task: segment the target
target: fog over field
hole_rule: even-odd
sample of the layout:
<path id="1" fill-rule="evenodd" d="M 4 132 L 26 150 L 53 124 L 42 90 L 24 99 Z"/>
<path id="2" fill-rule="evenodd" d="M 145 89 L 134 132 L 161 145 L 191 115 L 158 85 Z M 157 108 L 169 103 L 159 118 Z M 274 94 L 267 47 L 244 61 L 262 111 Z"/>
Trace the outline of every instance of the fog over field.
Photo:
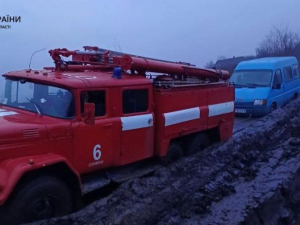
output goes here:
<path id="1" fill-rule="evenodd" d="M 67 0 L 63 1 L 51 0 L 46 1 L 30 0 L 2 0 L 0 4 L 0 16 L 21 16 L 21 23 L 10 23 L 12 29 L 0 29 L 0 41 L 1 45 L 0 60 L 0 73 L 28 68 L 30 56 L 34 51 L 45 48 L 46 50 L 34 56 L 31 67 L 35 69 L 53 65 L 47 51 L 53 48 L 65 47 L 69 49 L 81 49 L 85 45 L 98 46 L 115 50 L 151 57 L 177 61 L 185 61 L 201 66 L 210 60 L 215 60 L 220 56 L 230 57 L 244 55 L 254 55 L 256 47 L 269 31 L 275 26 L 289 26 L 290 30 L 300 31 L 298 21 L 300 21 L 300 0 L 294 0 L 243 0 L 212 0 L 208 1 L 194 0 L 181 1 L 177 0 L 157 0 L 153 1 L 123 0 L 106 1 L 102 0 Z M 0 21 L 0 25 L 6 25 Z M 4 80 L 0 80 L 1 86 Z"/>

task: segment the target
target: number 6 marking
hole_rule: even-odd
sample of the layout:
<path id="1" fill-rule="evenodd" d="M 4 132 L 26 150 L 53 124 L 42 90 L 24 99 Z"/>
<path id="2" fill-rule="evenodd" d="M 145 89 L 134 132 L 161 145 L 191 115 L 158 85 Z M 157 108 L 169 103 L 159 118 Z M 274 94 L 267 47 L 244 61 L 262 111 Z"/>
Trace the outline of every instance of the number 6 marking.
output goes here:
<path id="1" fill-rule="evenodd" d="M 100 159 L 102 154 L 100 150 L 101 148 L 101 144 L 100 146 L 99 144 L 95 146 L 93 152 L 94 161 L 95 159 L 96 161 Z"/>

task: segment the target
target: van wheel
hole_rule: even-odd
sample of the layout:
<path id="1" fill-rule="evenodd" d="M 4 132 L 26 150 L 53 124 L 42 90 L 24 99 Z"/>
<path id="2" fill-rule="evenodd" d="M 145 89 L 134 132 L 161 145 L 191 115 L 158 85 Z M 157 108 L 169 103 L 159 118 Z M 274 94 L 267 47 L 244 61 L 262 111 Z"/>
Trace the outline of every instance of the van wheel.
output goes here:
<path id="1" fill-rule="evenodd" d="M 293 100 L 297 99 L 298 97 L 298 93 L 295 93 L 293 96 Z"/>
<path id="2" fill-rule="evenodd" d="M 168 151 L 166 156 L 163 161 L 167 164 L 168 164 L 178 159 L 183 157 L 184 155 L 182 148 L 179 144 L 180 143 L 175 142 L 171 142 L 169 145 Z"/>
<path id="3" fill-rule="evenodd" d="M 12 200 L 8 206 L 9 211 L 8 220 L 14 224 L 25 223 L 34 221 L 38 220 L 47 219 L 54 217 L 61 216 L 71 213 L 73 208 L 72 203 L 72 197 L 71 192 L 67 186 L 62 181 L 57 178 L 48 176 L 50 177 L 42 177 L 35 179 L 30 182 L 26 183 L 21 187 Z"/>
<path id="4" fill-rule="evenodd" d="M 201 151 L 209 145 L 209 140 L 206 134 L 205 133 L 201 133 L 199 134 L 198 134 L 191 139 L 191 142 L 190 142 L 186 151 L 186 155 L 191 155 Z"/>
<path id="5" fill-rule="evenodd" d="M 271 112 L 273 112 L 276 108 L 277 110 L 277 106 L 276 103 L 272 103 L 271 108 Z"/>

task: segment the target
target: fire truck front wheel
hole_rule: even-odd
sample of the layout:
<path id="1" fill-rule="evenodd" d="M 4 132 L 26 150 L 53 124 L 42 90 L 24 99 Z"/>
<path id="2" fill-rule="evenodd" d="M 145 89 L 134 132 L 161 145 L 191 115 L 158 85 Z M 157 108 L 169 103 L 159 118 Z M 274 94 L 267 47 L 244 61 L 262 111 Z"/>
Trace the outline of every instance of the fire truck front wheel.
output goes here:
<path id="1" fill-rule="evenodd" d="M 201 151 L 209 145 L 209 140 L 206 134 L 204 133 L 200 133 L 196 135 L 193 135 L 189 141 L 186 151 L 186 155 L 191 155 Z"/>
<path id="2" fill-rule="evenodd" d="M 26 222 L 30 222 L 43 219 L 47 219 L 53 217 L 61 216 L 72 212 L 72 197 L 71 193 L 66 184 L 59 179 L 54 177 L 46 176 L 48 177 L 41 177 L 28 182 L 20 187 L 19 190 L 13 198 L 9 207 L 9 221 L 15 224 Z"/>

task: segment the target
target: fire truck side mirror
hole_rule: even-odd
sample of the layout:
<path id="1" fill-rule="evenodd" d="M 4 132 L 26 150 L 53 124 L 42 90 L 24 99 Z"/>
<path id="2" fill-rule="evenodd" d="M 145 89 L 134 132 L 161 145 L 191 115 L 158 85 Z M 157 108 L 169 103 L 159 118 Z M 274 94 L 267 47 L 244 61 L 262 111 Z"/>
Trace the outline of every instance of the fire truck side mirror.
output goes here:
<path id="1" fill-rule="evenodd" d="M 86 103 L 88 102 L 84 103 L 84 123 L 90 125 L 94 125 L 95 123 L 95 104 L 93 103 Z"/>

